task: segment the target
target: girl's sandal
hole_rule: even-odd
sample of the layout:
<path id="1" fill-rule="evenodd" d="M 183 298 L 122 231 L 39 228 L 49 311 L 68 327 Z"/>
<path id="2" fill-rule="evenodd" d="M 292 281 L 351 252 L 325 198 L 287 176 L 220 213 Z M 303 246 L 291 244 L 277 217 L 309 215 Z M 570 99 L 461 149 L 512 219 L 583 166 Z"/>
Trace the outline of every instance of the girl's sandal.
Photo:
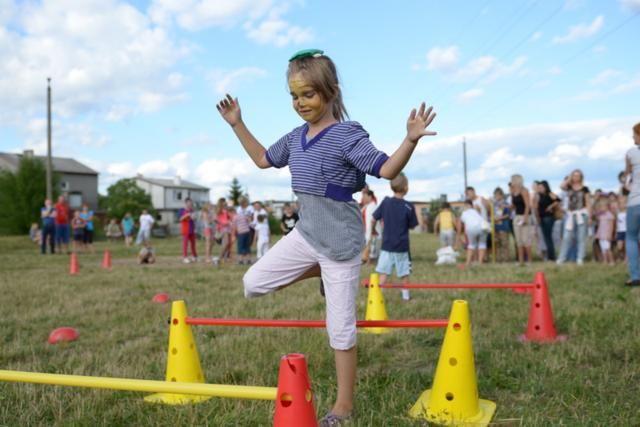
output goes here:
<path id="1" fill-rule="evenodd" d="M 321 419 L 319 423 L 319 427 L 331 427 L 344 426 L 349 422 L 353 420 L 353 414 L 341 416 L 329 412 Z"/>

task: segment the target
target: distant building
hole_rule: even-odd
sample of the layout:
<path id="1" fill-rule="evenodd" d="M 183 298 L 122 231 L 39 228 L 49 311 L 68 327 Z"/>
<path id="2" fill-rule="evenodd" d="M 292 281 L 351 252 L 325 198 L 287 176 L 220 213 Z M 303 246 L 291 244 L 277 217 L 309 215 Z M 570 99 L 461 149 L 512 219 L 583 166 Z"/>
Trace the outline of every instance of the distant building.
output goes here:
<path id="1" fill-rule="evenodd" d="M 76 209 L 81 207 L 83 203 L 87 203 L 91 210 L 98 210 L 98 172 L 72 158 L 52 157 L 52 161 L 53 171 L 60 176 L 58 192 L 67 195 L 69 204 L 72 209 Z M 33 150 L 25 150 L 23 154 L 7 153 L 0 153 L 0 168 L 15 173 L 18 169 L 20 161 L 23 156 L 30 157 L 46 162 L 46 156 L 35 156 Z"/>
<path id="2" fill-rule="evenodd" d="M 184 207 L 184 199 L 191 198 L 196 209 L 200 207 L 205 203 L 210 201 L 209 196 L 209 188 L 182 179 L 178 176 L 172 179 L 149 178 L 139 174 L 134 179 L 137 185 L 150 195 L 153 207 L 158 213 L 157 224 L 161 226 L 165 226 L 171 234 L 176 234 L 179 232 L 178 211 Z"/>

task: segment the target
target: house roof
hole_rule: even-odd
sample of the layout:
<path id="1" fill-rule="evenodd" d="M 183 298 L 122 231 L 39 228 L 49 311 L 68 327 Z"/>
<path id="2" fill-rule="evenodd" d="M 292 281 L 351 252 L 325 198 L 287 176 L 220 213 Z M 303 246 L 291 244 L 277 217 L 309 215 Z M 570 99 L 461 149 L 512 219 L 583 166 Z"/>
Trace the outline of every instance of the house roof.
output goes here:
<path id="1" fill-rule="evenodd" d="M 55 172 L 74 174 L 93 175 L 98 175 L 98 172 L 72 158 L 52 157 L 52 165 Z M 24 154 L 10 153 L 0 153 L 0 168 L 5 167 L 12 172 L 16 172 L 20 161 Z M 33 157 L 44 162 L 46 161 L 46 157 L 33 155 Z"/>
<path id="2" fill-rule="evenodd" d="M 176 188 L 198 190 L 204 190 L 209 191 L 209 188 L 200 185 L 180 178 L 179 184 L 178 185 L 174 179 L 150 178 L 141 176 L 136 176 L 134 179 L 150 183 L 151 184 L 167 188 Z"/>

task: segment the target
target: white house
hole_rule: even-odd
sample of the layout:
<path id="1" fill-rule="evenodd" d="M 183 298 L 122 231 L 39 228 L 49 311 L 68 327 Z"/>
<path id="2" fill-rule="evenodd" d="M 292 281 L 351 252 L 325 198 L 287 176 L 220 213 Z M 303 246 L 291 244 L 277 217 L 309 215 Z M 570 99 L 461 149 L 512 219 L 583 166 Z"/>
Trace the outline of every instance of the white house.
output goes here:
<path id="1" fill-rule="evenodd" d="M 151 196 L 152 205 L 159 215 L 157 220 L 157 224 L 166 226 L 171 234 L 175 234 L 179 232 L 178 211 L 184 207 L 184 202 L 186 198 L 191 198 L 196 209 L 209 201 L 209 188 L 182 179 L 178 176 L 172 179 L 163 179 L 146 177 L 139 174 L 134 178 L 137 185 Z"/>

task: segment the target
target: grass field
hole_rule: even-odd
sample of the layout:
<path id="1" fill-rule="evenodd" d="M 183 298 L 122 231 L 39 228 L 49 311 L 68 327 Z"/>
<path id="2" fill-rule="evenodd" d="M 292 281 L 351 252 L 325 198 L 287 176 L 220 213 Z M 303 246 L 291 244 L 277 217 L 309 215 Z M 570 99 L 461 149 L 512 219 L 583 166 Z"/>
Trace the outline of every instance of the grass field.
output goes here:
<path id="1" fill-rule="evenodd" d="M 532 281 L 535 271 L 542 270 L 548 277 L 557 330 L 570 336 L 566 343 L 549 345 L 521 344 L 515 338 L 525 330 L 530 298 L 507 291 L 415 291 L 411 302 L 403 303 L 398 292 L 385 291 L 388 315 L 393 319 L 447 318 L 453 299 L 469 300 L 480 397 L 497 402 L 495 425 L 640 425 L 640 290 L 622 288 L 626 276 L 624 266 L 610 268 L 590 263 L 582 267 L 535 263 L 529 268 L 510 264 L 482 266 L 465 271 L 449 266 L 434 267 L 435 238 L 424 235 L 412 235 L 413 282 Z M 0 369 L 164 380 L 169 306 L 150 303 L 153 294 L 165 290 L 175 299 L 185 299 L 191 316 L 324 319 L 324 301 L 318 293 L 318 280 L 310 280 L 262 299 L 245 300 L 242 296 L 243 266 L 182 265 L 177 240 L 156 240 L 159 257 L 157 265 L 141 267 L 135 264 L 135 249 L 113 246 L 114 264 L 112 272 L 100 269 L 101 254 L 107 243 L 98 243 L 95 255 L 80 255 L 81 275 L 69 277 L 67 255 L 43 256 L 23 237 L 0 238 Z M 273 402 L 214 399 L 195 406 L 171 407 L 145 404 L 138 393 L 0 383 L 0 426 L 54 425 L 162 425 L 261 426 L 271 424 Z M 194 328 L 207 382 L 275 386 L 280 355 L 298 351 L 307 355 L 319 415 L 324 415 L 335 397 L 333 356 L 323 330 L 289 329 Z M 360 335 L 357 419 L 357 426 L 423 426 L 406 415 L 422 391 L 431 385 L 444 330 L 401 330 L 382 336 Z M 74 326 L 81 332 L 79 341 L 54 347 L 45 343 L 49 332 L 58 326 Z M 359 297 L 359 316 L 364 319 L 365 291 Z M 372 270 L 364 267 L 363 278 Z"/>

